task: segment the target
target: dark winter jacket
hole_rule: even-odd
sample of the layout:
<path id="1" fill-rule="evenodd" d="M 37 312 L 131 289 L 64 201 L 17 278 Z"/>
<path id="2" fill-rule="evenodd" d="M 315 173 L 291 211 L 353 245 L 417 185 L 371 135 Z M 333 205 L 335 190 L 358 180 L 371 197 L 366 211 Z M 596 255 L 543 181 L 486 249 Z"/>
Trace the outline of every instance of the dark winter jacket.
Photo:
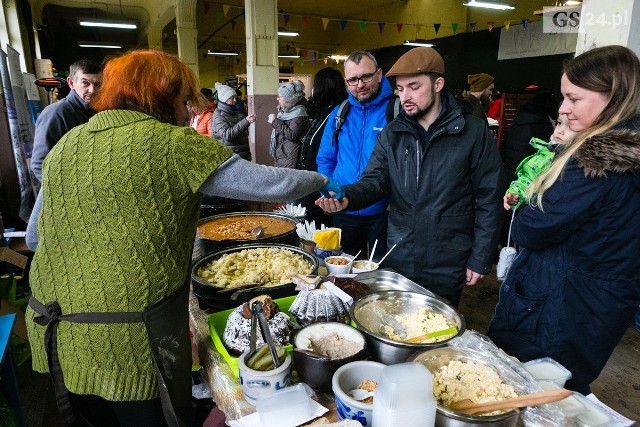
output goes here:
<path id="1" fill-rule="evenodd" d="M 525 158 L 535 153 L 535 149 L 529 145 L 530 140 L 534 137 L 548 142 L 554 130 L 553 120 L 544 110 L 530 106 L 530 104 L 525 104 L 516 114 L 516 116 L 507 130 L 500 145 L 500 150 L 508 183 L 517 179 L 515 171 L 518 165 Z"/>
<path id="2" fill-rule="evenodd" d="M 301 141 L 309 127 L 309 119 L 305 111 L 305 115 L 301 115 L 288 120 L 282 120 L 276 117 L 271 124 L 276 134 L 275 152 L 273 153 L 275 166 L 296 169 L 300 153 Z M 296 105 L 304 105 L 306 108 L 306 99 L 304 99 Z"/>
<path id="3" fill-rule="evenodd" d="M 86 123 L 95 112 L 89 108 L 88 104 L 72 89 L 65 98 L 46 107 L 39 116 L 35 124 L 34 145 L 30 165 L 32 170 L 38 181 L 42 181 L 42 165 L 45 158 L 50 151 L 60 139 L 65 134 L 74 127 Z"/>
<path id="4" fill-rule="evenodd" d="M 505 182 L 499 155 L 490 136 L 486 121 L 463 112 L 452 96 L 446 93 L 443 97 L 443 111 L 431 128 L 433 132 L 429 140 L 425 140 L 426 132 L 419 124 L 402 113 L 382 131 L 363 176 L 356 184 L 344 187 L 349 201 L 349 209 L 358 209 L 389 195 L 390 205 L 387 248 L 399 244 L 385 261 L 384 266 L 393 269 L 437 294 L 446 295 L 454 294 L 464 286 L 467 268 L 485 275 L 490 269 L 497 245 L 497 234 Z"/>
<path id="5" fill-rule="evenodd" d="M 566 386 L 586 394 L 632 320 L 640 301 L 640 221 L 637 214 L 640 209 L 640 117 L 635 122 L 593 137 L 584 143 L 569 162 L 556 182 L 544 193 L 541 210 L 534 205 L 523 208 L 513 223 L 513 239 L 522 247 L 502 287 L 495 316 L 490 325 L 489 335 L 497 345 L 523 362 L 545 356 L 553 357 L 573 373 Z"/>
<path id="6" fill-rule="evenodd" d="M 247 160 L 251 160 L 251 156 L 248 137 L 248 129 L 251 123 L 247 120 L 242 112 L 236 110 L 234 106 L 220 101 L 213 115 L 212 137 L 231 149 L 235 153 Z"/>
<path id="7" fill-rule="evenodd" d="M 339 132 L 337 142 L 333 142 L 336 125 L 336 116 L 340 106 L 336 106 L 329 116 L 317 157 L 318 172 L 334 179 L 344 185 L 353 183 L 359 180 L 365 169 L 375 145 L 377 137 L 387 123 L 386 110 L 393 93 L 390 82 L 383 76 L 378 95 L 373 99 L 365 103 L 361 103 L 349 92 L 348 99 L 351 106 L 348 114 Z M 356 216 L 369 216 L 382 214 L 387 209 L 387 200 L 377 200 L 372 206 L 363 205 L 360 210 L 346 212 Z"/>

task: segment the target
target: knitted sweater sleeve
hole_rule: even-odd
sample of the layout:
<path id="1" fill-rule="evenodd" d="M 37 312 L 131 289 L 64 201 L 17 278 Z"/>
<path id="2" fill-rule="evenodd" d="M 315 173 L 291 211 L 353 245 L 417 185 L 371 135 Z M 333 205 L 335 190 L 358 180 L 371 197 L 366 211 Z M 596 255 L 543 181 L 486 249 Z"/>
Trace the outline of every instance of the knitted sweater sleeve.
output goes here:
<path id="1" fill-rule="evenodd" d="M 280 168 L 256 164 L 243 159 L 239 155 L 234 155 L 215 170 L 198 190 L 203 194 L 243 200 L 274 202 L 297 199 L 318 190 L 325 182 L 326 178 L 322 175 L 315 172 L 300 170 Z"/>

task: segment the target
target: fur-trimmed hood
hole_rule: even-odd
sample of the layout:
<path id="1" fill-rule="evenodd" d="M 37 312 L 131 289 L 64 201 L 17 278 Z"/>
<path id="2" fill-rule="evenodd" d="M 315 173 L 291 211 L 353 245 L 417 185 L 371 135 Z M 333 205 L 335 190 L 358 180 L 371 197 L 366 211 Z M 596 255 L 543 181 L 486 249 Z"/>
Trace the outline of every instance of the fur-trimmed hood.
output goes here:
<path id="1" fill-rule="evenodd" d="M 635 171 L 640 183 L 640 118 L 636 118 L 625 125 L 608 130 L 585 141 L 575 154 L 576 159 L 584 170 L 587 177 L 604 177 L 607 172 L 620 173 Z"/>

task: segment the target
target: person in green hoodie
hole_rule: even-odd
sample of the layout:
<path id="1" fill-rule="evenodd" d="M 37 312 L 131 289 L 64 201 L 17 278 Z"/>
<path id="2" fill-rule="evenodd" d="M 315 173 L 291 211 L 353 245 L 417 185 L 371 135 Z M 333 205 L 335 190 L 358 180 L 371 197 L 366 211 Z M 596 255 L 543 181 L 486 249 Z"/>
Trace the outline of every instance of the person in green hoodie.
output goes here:
<path id="1" fill-rule="evenodd" d="M 188 317 L 189 268 L 202 194 L 246 200 L 265 201 L 296 199 L 313 191 L 334 192 L 340 189 L 334 182 L 314 172 L 274 168 L 246 161 L 219 142 L 188 128 L 189 104 L 197 101 L 200 86 L 192 70 L 175 56 L 159 51 L 139 49 L 110 60 L 103 69 L 104 84 L 91 103 L 97 112 L 87 123 L 72 129 L 56 145 L 44 161 L 42 186 L 27 229 L 27 243 L 35 252 L 30 273 L 32 295 L 26 315 L 35 372 L 48 372 L 53 379 L 58 406 L 66 424 L 77 422 L 92 425 L 180 426 L 189 424 L 191 404 L 191 352 Z"/>

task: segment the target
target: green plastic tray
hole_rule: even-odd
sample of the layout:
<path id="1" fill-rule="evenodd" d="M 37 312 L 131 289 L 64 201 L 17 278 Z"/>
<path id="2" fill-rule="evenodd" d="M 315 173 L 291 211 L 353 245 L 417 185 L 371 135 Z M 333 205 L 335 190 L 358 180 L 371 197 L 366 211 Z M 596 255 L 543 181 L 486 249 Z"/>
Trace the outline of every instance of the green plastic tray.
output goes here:
<path id="1" fill-rule="evenodd" d="M 230 355 L 223 343 L 222 338 L 228 317 L 236 308 L 210 314 L 209 317 L 209 327 L 211 336 L 215 347 L 222 356 L 230 368 L 236 378 L 240 377 L 239 376 L 238 358 Z M 295 321 L 288 311 L 296 297 L 297 296 L 292 296 L 273 300 L 278 304 L 281 311 L 285 312 L 292 320 L 295 324 Z M 290 344 L 283 348 L 292 356 L 293 346 Z"/>

